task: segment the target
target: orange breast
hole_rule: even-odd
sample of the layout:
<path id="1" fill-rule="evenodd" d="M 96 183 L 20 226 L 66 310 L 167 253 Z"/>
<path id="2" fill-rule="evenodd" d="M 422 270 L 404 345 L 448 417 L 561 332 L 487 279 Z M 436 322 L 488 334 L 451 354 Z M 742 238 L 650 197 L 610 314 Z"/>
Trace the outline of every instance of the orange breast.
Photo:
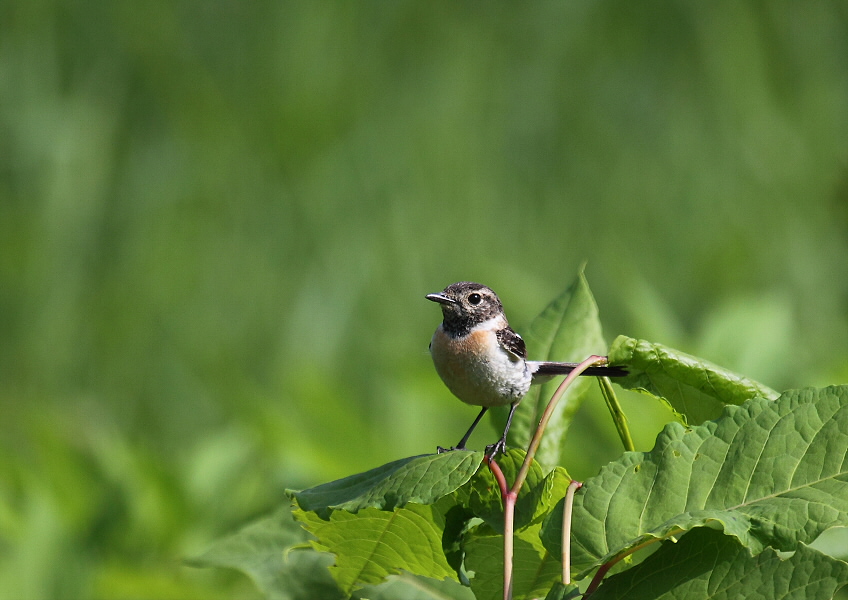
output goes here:
<path id="1" fill-rule="evenodd" d="M 431 352 L 436 370 L 446 385 L 456 397 L 468 404 L 479 406 L 495 406 L 509 404 L 522 396 L 523 392 L 516 397 L 513 393 L 505 393 L 503 382 L 492 376 L 494 372 L 492 368 L 493 351 L 498 351 L 498 345 L 494 330 L 476 330 L 461 338 L 452 338 L 439 327 L 431 340 Z"/>

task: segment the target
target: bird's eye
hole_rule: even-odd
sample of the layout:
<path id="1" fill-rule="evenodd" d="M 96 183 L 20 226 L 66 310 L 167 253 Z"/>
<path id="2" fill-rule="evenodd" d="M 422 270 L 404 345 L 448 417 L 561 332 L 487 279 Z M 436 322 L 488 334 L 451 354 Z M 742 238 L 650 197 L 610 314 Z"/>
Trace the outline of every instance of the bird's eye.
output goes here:
<path id="1" fill-rule="evenodd" d="M 478 305 L 482 300 L 482 296 L 477 293 L 473 293 L 468 296 L 468 302 L 473 305 Z"/>

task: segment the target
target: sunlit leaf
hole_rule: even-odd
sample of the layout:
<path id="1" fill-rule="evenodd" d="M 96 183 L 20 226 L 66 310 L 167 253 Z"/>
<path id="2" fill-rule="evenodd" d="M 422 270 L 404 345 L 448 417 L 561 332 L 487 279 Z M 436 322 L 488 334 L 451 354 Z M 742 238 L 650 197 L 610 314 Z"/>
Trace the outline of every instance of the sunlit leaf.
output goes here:
<path id="1" fill-rule="evenodd" d="M 333 511 L 328 520 L 321 519 L 316 513 L 299 510 L 294 515 L 318 540 L 311 543 L 317 551 L 330 551 L 336 555 L 335 564 L 329 570 L 339 586 L 347 593 L 363 585 L 380 583 L 389 575 L 405 571 L 439 580 L 448 578 L 458 580 L 455 571 L 448 563 L 442 548 L 442 533 L 444 529 L 444 516 L 431 505 L 410 504 L 392 511 L 364 508 L 355 514 L 341 510 Z"/>
<path id="2" fill-rule="evenodd" d="M 430 504 L 465 484 L 477 470 L 484 456 L 482 452 L 454 451 L 440 454 L 424 455 L 401 459 L 371 470 L 301 491 L 287 491 L 303 510 L 318 512 L 325 519 L 331 510 L 338 509 L 353 512 L 368 507 L 390 510 L 408 503 Z"/>
<path id="3" fill-rule="evenodd" d="M 575 498 L 572 547 L 577 570 L 600 564 L 619 552 L 652 539 L 665 537 L 707 524 L 736 537 L 754 555 L 769 546 L 788 551 L 815 539 L 826 528 L 848 524 L 848 386 L 787 391 L 776 402 L 758 398 L 739 407 L 729 406 L 719 419 L 688 430 L 676 423 L 669 424 L 658 437 L 654 450 L 647 453 L 629 453 L 602 468 L 598 476 L 587 480 Z M 557 554 L 560 549 L 561 513 L 555 508 L 542 532 L 546 547 Z"/>
<path id="4" fill-rule="evenodd" d="M 766 386 L 704 360 L 661 345 L 620 335 L 613 343 L 609 352 L 610 364 L 626 366 L 629 374 L 622 378 L 616 378 L 615 382 L 625 388 L 645 392 L 665 400 L 672 409 L 688 424 L 696 425 L 719 416 L 725 405 L 738 405 L 749 399 L 757 397 L 776 399 L 779 394 Z"/>

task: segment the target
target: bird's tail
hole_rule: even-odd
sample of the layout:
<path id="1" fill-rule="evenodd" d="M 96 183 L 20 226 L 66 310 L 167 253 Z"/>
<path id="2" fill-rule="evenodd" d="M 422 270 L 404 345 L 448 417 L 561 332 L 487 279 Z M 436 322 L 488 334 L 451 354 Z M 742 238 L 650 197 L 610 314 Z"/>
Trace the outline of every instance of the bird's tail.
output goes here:
<path id="1" fill-rule="evenodd" d="M 575 369 L 579 363 L 557 362 L 531 361 L 527 361 L 534 378 L 539 377 L 550 377 L 558 375 L 566 375 Z M 580 375 L 589 376 L 623 377 L 629 373 L 623 367 L 617 366 L 597 366 L 590 367 L 583 371 Z"/>

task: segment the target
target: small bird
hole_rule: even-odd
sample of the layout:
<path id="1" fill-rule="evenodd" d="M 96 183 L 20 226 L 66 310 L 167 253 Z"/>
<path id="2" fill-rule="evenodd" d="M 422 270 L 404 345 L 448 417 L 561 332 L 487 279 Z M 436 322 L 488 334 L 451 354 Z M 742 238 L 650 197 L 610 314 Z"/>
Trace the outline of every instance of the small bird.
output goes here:
<path id="1" fill-rule="evenodd" d="M 445 384 L 456 397 L 468 404 L 483 407 L 467 432 L 452 450 L 463 449 L 474 429 L 490 407 L 507 405 L 511 406 L 505 429 L 501 438 L 497 443 L 487 447 L 487 453 L 491 456 L 504 451 L 507 434 L 516 408 L 529 389 L 531 384 L 545 381 L 552 376 L 570 373 L 578 363 L 528 361 L 525 342 L 509 325 L 499 298 L 493 290 L 482 284 L 470 282 L 459 282 L 448 286 L 440 293 L 427 294 L 426 298 L 441 305 L 443 320 L 433 335 L 429 348 L 437 372 Z M 625 376 L 627 371 L 619 367 L 590 367 L 581 375 L 608 376 Z M 447 450 L 439 446 L 439 452 Z"/>

